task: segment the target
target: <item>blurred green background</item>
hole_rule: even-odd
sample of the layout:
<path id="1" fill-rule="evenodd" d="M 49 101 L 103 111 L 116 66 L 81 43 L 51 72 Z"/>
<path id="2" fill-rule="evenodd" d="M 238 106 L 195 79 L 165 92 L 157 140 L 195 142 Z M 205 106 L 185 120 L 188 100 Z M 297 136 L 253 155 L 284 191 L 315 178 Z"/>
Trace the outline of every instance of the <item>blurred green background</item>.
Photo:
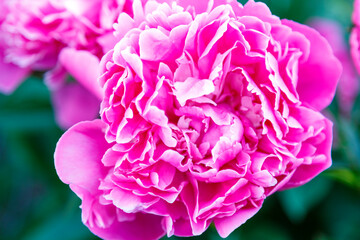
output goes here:
<path id="1" fill-rule="evenodd" d="M 80 200 L 57 177 L 53 162 L 53 153 L 57 141 L 63 132 L 56 125 L 48 91 L 42 81 L 42 75 L 33 76 L 26 81 L 10 96 L 0 95 L 0 239 L 49 240 L 69 240 L 96 239 L 81 222 Z M 259 213 L 230 235 L 227 239 L 232 240 L 240 239 L 249 240 L 255 239 L 266 240 L 310 239 L 317 240 L 360 240 L 360 97 L 358 96 L 350 114 L 345 115 L 340 112 L 341 103 L 335 100 L 327 110 L 327 114 L 332 116 L 335 126 L 336 144 L 333 149 L 333 166 L 309 183 L 299 188 L 277 193 L 268 198 Z M 351 24 L 352 0 L 264 0 L 275 15 L 303 23 L 308 19 L 315 16 L 334 20 L 340 23 L 345 30 L 344 39 L 348 40 Z M 212 226 L 201 236 L 188 239 L 221 239 Z M 170 239 L 180 239 L 175 236 Z"/>

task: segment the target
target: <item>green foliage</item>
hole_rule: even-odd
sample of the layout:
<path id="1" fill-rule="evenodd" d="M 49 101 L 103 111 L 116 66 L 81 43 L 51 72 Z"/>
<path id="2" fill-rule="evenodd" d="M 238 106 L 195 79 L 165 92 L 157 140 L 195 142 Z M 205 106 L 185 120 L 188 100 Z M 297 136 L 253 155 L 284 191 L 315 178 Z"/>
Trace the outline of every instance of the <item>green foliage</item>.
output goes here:
<path id="1" fill-rule="evenodd" d="M 25 81 L 11 96 L 0 95 L 0 226 L 0 239 L 25 239 L 29 240 L 48 239 L 90 239 L 94 237 L 81 222 L 80 201 L 57 177 L 53 162 L 53 155 L 56 143 L 62 132 L 56 125 L 50 100 L 49 92 L 40 78 L 32 77 Z"/>
<path id="2" fill-rule="evenodd" d="M 291 221 L 295 223 L 300 223 L 304 220 L 308 213 L 310 211 L 317 205 L 322 202 L 329 193 L 331 189 L 332 182 L 327 179 L 323 177 L 319 176 L 319 177 L 300 187 L 287 190 L 283 191 L 278 194 L 281 204 L 286 214 Z"/>

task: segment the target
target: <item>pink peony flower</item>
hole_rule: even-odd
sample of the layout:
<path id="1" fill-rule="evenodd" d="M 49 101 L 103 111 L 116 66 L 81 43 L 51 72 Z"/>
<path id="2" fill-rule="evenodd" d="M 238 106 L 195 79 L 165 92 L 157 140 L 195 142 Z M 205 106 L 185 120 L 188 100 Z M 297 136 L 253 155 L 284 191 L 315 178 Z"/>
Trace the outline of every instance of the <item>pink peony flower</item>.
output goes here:
<path id="1" fill-rule="evenodd" d="M 48 86 L 58 96 L 54 97 L 54 106 L 59 106 L 63 102 L 69 103 L 79 97 L 61 94 L 57 93 L 67 86 L 66 80 L 69 74 L 86 89 L 75 91 L 74 87 L 72 93 L 84 97 L 84 102 L 94 102 L 97 97 L 98 104 L 91 104 L 87 107 L 70 112 L 76 115 L 69 116 L 69 120 L 64 120 L 65 116 L 60 116 L 61 109 L 55 108 L 60 127 L 67 128 L 74 124 L 70 119 L 92 120 L 96 117 L 102 96 L 102 91 L 97 81 L 99 64 L 100 59 L 108 50 L 112 48 L 117 40 L 113 35 L 113 24 L 117 19 L 120 12 L 124 11 L 132 14 L 131 1 L 107 0 L 39 0 L 35 1 L 25 0 L 4 0 L 3 4 L 8 11 L 1 24 L 1 37 L 4 48 L 3 54 L 4 62 L 28 70 L 48 71 L 45 75 L 45 82 Z M 0 83 L 0 91 L 11 92 L 25 78 L 26 74 L 20 78 L 14 76 L 20 72 L 10 72 L 0 66 L 1 74 L 11 75 L 11 78 L 2 79 Z M 79 105 L 73 101 L 73 106 Z M 84 94 L 84 90 L 89 93 Z"/>
<path id="2" fill-rule="evenodd" d="M 3 30 L 0 27 L 0 71 L 1 75 L 0 80 L 0 92 L 7 94 L 11 93 L 18 85 L 27 76 L 29 72 L 29 68 L 22 68 L 11 63 L 5 61 L 5 54 L 4 54 L 6 47 Z M 0 8 L 1 9 L 0 16 L 0 26 L 2 25 L 8 13 L 8 9 L 4 1 L 0 1 Z"/>
<path id="3" fill-rule="evenodd" d="M 351 33 L 350 38 L 351 55 L 355 66 L 359 74 L 360 72 L 360 0 L 355 0 L 354 3 L 354 8 L 352 16 L 352 19 L 354 26 Z"/>
<path id="4" fill-rule="evenodd" d="M 101 81 L 105 94 L 101 108 L 101 120 L 82 122 L 69 129 L 58 142 L 55 154 L 55 164 L 58 175 L 82 200 L 82 220 L 93 233 L 105 239 L 157 239 L 164 235 L 190 236 L 202 234 L 212 222 L 221 236 L 225 237 L 250 218 L 260 209 L 265 198 L 276 191 L 304 184 L 331 165 L 332 123 L 319 112 L 331 102 L 341 70 L 340 62 L 335 58 L 327 41 L 316 31 L 306 26 L 287 20 L 281 20 L 272 14 L 264 3 L 256 3 L 251 0 L 243 6 L 235 1 L 211 1 L 207 7 L 199 4 L 193 7 L 186 2 L 160 4 L 154 1 L 148 1 L 143 9 L 139 1 L 134 1 L 134 18 L 124 13 L 120 14 L 119 23 L 130 29 L 114 48 L 103 57 Z M 123 28 L 116 33 L 123 34 Z"/>
<path id="5" fill-rule="evenodd" d="M 342 64 L 343 68 L 343 72 L 341 76 L 337 90 L 337 96 L 340 104 L 341 110 L 345 113 L 349 113 L 352 108 L 357 95 L 359 91 L 359 84 L 355 70 L 352 62 L 348 52 L 348 48 L 346 45 L 344 38 L 344 33 L 342 27 L 336 22 L 328 19 L 314 18 L 309 20 L 309 25 L 313 27 L 328 40 L 334 52 L 334 55 L 339 59 Z"/>
<path id="6" fill-rule="evenodd" d="M 67 0 L 40 0 L 36 1 L 26 0 L 16 0 L 10 1 L 6 1 L 9 11 L 2 25 L 4 32 L 4 38 L 7 42 L 6 57 L 8 61 L 22 67 L 30 67 L 35 70 L 48 70 L 54 68 L 58 60 L 58 56 L 63 48 L 68 47 L 80 50 L 85 50 L 100 58 L 104 55 L 104 49 L 110 49 L 113 44 L 103 43 L 101 39 L 112 33 L 112 25 L 115 21 L 118 14 L 122 11 L 124 4 L 119 3 L 115 0 L 105 0 L 107 1 L 94 0 L 90 1 L 80 0 L 71 1 Z"/>

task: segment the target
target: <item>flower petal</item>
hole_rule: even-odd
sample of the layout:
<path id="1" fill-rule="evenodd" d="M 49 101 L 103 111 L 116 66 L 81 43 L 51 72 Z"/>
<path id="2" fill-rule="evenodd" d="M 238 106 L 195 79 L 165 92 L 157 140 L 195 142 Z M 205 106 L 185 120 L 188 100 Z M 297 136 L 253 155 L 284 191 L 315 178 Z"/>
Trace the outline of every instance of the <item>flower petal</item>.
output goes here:
<path id="1" fill-rule="evenodd" d="M 1 52 L 0 54 L 0 92 L 7 94 L 9 94 L 13 92 L 18 86 L 22 81 L 24 81 L 30 72 L 30 68 L 22 68 L 18 67 L 15 65 L 10 63 L 6 63 L 2 61 L 1 56 Z"/>
<path id="2" fill-rule="evenodd" d="M 98 58 L 87 51 L 77 50 L 70 48 L 66 48 L 61 51 L 59 57 L 59 61 L 63 66 L 73 77 L 93 94 L 100 99 L 104 96 L 102 90 L 98 81 L 100 66 L 100 62 Z"/>
<path id="3" fill-rule="evenodd" d="M 64 86 L 59 89 L 52 92 L 52 100 L 54 108 L 55 113 L 55 117 L 57 122 L 61 128 L 66 129 L 77 123 L 81 121 L 92 120 L 96 118 L 99 112 L 100 105 L 100 101 L 95 96 L 90 93 L 83 87 L 77 83 L 72 83 Z"/>
<path id="4" fill-rule="evenodd" d="M 99 179 L 105 177 L 106 169 L 102 164 L 101 160 L 106 151 L 111 146 L 105 141 L 104 134 L 104 130 L 106 126 L 102 121 L 98 120 L 81 122 L 72 127 L 62 136 L 57 144 L 54 156 L 55 160 L 55 166 L 57 173 L 62 181 L 65 183 L 78 186 L 88 190 L 90 193 L 96 193 L 99 185 Z"/>
<path id="5" fill-rule="evenodd" d="M 295 31 L 297 31 L 305 35 L 311 42 L 309 59 L 304 63 L 299 65 L 299 77 L 297 89 L 300 97 L 300 100 L 318 110 L 321 110 L 328 106 L 332 100 L 335 94 L 335 90 L 342 71 L 342 67 L 340 62 L 333 54 L 331 47 L 324 37 L 321 36 L 316 30 L 301 24 L 288 20 L 282 20 L 282 24 L 289 26 Z"/>

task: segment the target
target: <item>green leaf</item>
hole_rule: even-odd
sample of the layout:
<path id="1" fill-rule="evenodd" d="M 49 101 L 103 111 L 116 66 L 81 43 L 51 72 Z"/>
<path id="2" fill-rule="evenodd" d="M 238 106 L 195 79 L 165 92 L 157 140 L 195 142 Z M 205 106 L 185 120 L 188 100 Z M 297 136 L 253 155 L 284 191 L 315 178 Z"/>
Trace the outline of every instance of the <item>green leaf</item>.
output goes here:
<path id="1" fill-rule="evenodd" d="M 322 218 L 323 223 L 326 227 L 327 232 L 332 239 L 341 240 L 359 239 L 360 233 L 360 192 L 356 192 L 349 188 L 343 187 L 344 185 L 339 184 L 334 187 L 327 198 L 324 202 L 321 209 L 319 213 Z"/>
<path id="2" fill-rule="evenodd" d="M 99 239 L 88 230 L 88 229 L 81 221 L 81 210 L 79 207 L 80 201 L 72 192 L 62 208 L 57 208 L 57 211 L 46 217 L 41 220 L 38 224 L 33 227 L 27 232 L 23 238 L 25 240 L 64 240 L 62 239 L 71 240 L 76 240 Z M 66 191 L 67 193 L 70 191 Z"/>
<path id="3" fill-rule="evenodd" d="M 325 173 L 326 175 L 327 176 L 332 178 L 349 186 L 355 189 L 360 190 L 360 176 L 359 172 L 354 172 L 353 170 L 345 168 L 332 168 Z"/>
<path id="4" fill-rule="evenodd" d="M 337 125 L 339 132 L 340 143 L 341 145 L 344 149 L 345 157 L 346 161 L 350 164 L 350 167 L 355 167 L 359 169 L 360 167 L 360 137 L 354 123 L 344 118 L 340 117 Z"/>
<path id="5" fill-rule="evenodd" d="M 289 219 L 295 223 L 299 223 L 303 221 L 309 211 L 318 204 L 326 197 L 329 192 L 331 188 L 331 182 L 325 178 L 320 176 L 313 180 L 303 186 L 283 191 L 278 194 L 281 203 L 283 208 Z"/>

